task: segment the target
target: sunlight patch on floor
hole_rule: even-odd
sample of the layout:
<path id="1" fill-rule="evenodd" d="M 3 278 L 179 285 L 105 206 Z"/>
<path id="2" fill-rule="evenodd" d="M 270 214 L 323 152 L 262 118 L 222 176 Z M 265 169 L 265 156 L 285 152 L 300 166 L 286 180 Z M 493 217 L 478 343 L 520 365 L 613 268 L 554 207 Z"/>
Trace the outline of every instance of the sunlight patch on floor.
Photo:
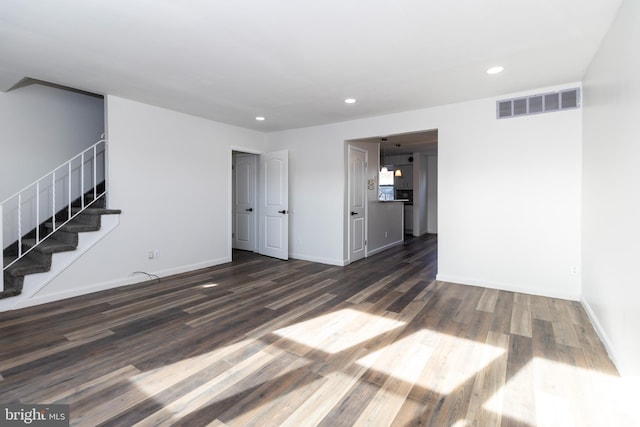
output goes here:
<path id="1" fill-rule="evenodd" d="M 154 395 L 217 361 L 223 360 L 223 358 L 252 344 L 256 340 L 252 339 L 245 339 L 237 342 L 201 355 L 186 358 L 177 362 L 144 372 L 131 378 L 130 381 L 139 389 L 149 395 Z"/>
<path id="2" fill-rule="evenodd" d="M 554 361 L 536 357 L 523 366 L 503 387 L 484 404 L 484 408 L 526 424 L 540 426 L 593 426 L 634 425 L 630 413 L 625 413 L 624 392 L 620 378 L 615 376 Z"/>
<path id="3" fill-rule="evenodd" d="M 330 313 L 283 328 L 274 331 L 275 334 L 321 351 L 334 354 L 363 343 L 375 337 L 405 325 L 406 323 L 382 316 L 375 315 L 352 309 L 344 309 Z"/>
<path id="4" fill-rule="evenodd" d="M 481 370 L 496 358 L 504 354 L 505 349 L 474 341 L 456 337 L 425 329 L 422 329 L 414 333 L 360 359 L 357 363 L 370 364 L 369 359 L 375 359 L 372 368 L 395 378 L 412 383 L 436 393 L 445 394 L 450 393 Z M 406 356 L 408 348 L 416 348 L 431 349 L 421 353 L 420 370 L 413 369 L 402 370 L 397 368 L 396 360 L 403 360 Z M 434 375 L 430 367 L 433 362 L 442 367 L 437 370 L 438 374 Z"/>
<path id="5" fill-rule="evenodd" d="M 216 283 L 209 283 L 207 284 L 201 285 L 202 288 L 211 288 L 216 287 L 219 285 Z"/>

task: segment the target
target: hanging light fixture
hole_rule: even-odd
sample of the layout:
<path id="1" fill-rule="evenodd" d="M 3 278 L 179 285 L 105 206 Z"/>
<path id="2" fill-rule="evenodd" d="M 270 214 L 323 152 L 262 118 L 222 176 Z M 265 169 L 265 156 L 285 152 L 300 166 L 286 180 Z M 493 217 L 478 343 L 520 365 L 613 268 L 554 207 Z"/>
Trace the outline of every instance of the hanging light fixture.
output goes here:
<path id="1" fill-rule="evenodd" d="M 396 168 L 398 169 L 395 169 L 394 176 L 397 177 L 402 177 L 402 170 L 400 168 Z M 395 144 L 397 148 L 400 148 L 400 144 Z"/>
<path id="2" fill-rule="evenodd" d="M 381 154 L 382 162 L 382 166 L 380 170 L 381 173 L 388 173 L 388 167 L 387 169 L 384 153 L 384 142 L 388 141 L 387 140 L 386 138 L 381 138 L 381 142 L 380 144 L 382 155 Z"/>

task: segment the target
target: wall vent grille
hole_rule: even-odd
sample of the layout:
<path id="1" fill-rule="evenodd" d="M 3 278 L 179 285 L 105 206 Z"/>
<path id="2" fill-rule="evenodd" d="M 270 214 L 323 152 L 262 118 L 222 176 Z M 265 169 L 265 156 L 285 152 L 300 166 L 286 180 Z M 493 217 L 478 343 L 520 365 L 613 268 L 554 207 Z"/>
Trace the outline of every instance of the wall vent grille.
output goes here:
<path id="1" fill-rule="evenodd" d="M 496 118 L 498 119 L 515 117 L 578 108 L 580 107 L 580 88 L 574 88 L 557 92 L 533 95 L 531 96 L 500 100 L 496 101 Z"/>

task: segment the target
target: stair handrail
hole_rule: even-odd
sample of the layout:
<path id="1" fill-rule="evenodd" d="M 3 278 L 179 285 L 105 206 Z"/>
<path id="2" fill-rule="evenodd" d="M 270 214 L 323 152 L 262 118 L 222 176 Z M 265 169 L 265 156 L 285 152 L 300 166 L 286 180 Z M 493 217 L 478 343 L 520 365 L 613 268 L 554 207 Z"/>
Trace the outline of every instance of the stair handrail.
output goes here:
<path id="1" fill-rule="evenodd" d="M 107 193 L 107 147 L 108 141 L 103 138 L 73 157 L 39 178 L 0 203 L 0 213 L 3 212 L 4 205 L 14 198 L 18 197 L 17 212 L 18 226 L 17 234 L 18 256 L 14 260 L 3 266 L 3 272 L 28 254 L 62 227 L 76 217 L 101 197 Z M 21 219 L 22 205 L 22 194 L 34 186 L 36 186 L 36 222 L 35 226 L 36 236 L 35 245 L 23 251 L 22 244 L 23 237 Z M 39 214 L 40 210 L 40 182 L 52 175 L 51 208 L 53 227 L 44 237 L 40 236 Z M 56 171 L 66 167 L 67 168 L 69 199 L 66 207 L 67 211 L 67 219 L 56 223 L 55 182 Z M 80 157 L 80 195 L 81 204 L 80 209 L 72 214 L 71 199 L 71 192 L 72 184 L 71 179 L 72 163 Z M 92 181 L 93 185 L 93 199 L 86 204 L 84 199 L 85 193 L 84 185 L 85 175 L 84 170 L 85 154 L 90 151 L 94 152 L 91 161 L 93 173 Z M 97 160 L 98 148 L 99 144 L 104 144 L 104 178 L 105 186 L 104 191 L 97 193 Z M 4 252 L 4 246 L 2 233 L 0 233 L 1 248 Z M 5 220 L 1 216 L 0 221 Z"/>

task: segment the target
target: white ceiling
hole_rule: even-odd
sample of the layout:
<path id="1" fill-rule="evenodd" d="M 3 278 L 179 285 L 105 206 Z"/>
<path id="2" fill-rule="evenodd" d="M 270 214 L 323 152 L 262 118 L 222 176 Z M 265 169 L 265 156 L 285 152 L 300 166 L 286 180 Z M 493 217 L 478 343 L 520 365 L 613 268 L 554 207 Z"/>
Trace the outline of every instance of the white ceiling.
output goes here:
<path id="1" fill-rule="evenodd" d="M 580 81 L 619 7 L 620 0 L 359 0 L 271 0 L 92 0 L 0 0 L 0 84 L 4 91 L 25 76 L 91 92 L 116 95 L 239 126 L 269 131 L 323 124 L 539 88 L 545 86 Z M 501 75 L 488 76 L 484 70 L 497 63 L 506 67 Z M 357 97 L 358 103 L 349 106 L 343 103 L 344 97 Z M 267 117 L 263 123 L 254 121 L 257 114 Z"/>

